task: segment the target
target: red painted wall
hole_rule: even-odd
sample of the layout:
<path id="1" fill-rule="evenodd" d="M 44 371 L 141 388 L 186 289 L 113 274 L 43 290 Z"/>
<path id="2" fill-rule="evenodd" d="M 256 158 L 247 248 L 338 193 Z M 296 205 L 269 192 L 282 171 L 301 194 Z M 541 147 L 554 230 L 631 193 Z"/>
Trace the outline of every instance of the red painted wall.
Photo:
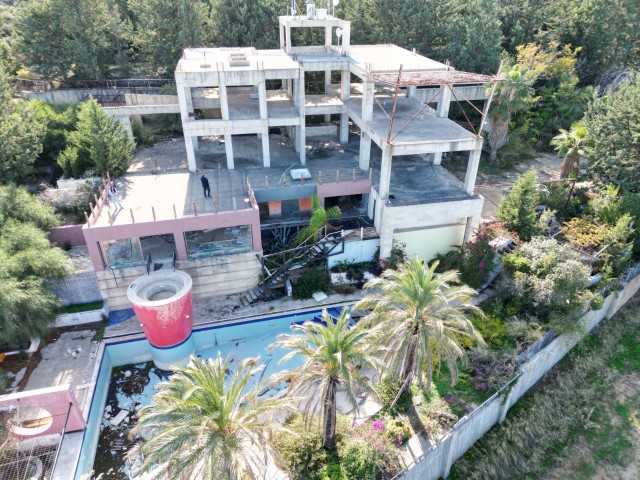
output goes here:
<path id="1" fill-rule="evenodd" d="M 157 347 L 170 347 L 178 344 L 188 338 L 192 330 L 192 293 L 190 290 L 187 294 L 170 303 L 156 306 L 144 305 L 146 306 L 131 304 L 134 310 L 138 319 L 142 325 L 143 330 L 150 344 Z"/>

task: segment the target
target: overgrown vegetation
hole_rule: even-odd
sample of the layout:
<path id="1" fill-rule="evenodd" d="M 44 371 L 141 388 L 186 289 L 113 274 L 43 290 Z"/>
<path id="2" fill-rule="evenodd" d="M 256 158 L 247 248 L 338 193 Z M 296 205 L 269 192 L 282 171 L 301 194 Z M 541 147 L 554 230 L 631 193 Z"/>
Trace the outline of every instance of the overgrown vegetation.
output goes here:
<path id="1" fill-rule="evenodd" d="M 506 479 L 545 478 L 545 474 L 563 457 L 577 455 L 567 448 L 580 440 L 593 454 L 584 456 L 579 471 L 571 470 L 571 478 L 591 478 L 599 465 L 626 466 L 633 455 L 633 439 L 636 434 L 635 419 L 640 412 L 638 392 L 632 397 L 611 396 L 621 382 L 626 382 L 624 375 L 633 372 L 640 373 L 639 354 L 637 340 L 640 330 L 639 303 L 637 297 L 614 319 L 603 324 L 582 341 L 531 391 L 513 408 L 505 423 L 495 427 L 475 444 L 453 467 L 451 475 L 452 479 Z"/>
<path id="2" fill-rule="evenodd" d="M 70 272 L 68 260 L 61 250 L 52 246 L 47 237 L 47 231 L 59 221 L 52 209 L 31 195 L 26 190 L 13 186 L 0 187 L 0 336 L 5 343 L 19 342 L 27 338 L 44 335 L 55 314 L 57 307 L 57 300 L 46 284 L 47 279 L 63 276 Z"/>

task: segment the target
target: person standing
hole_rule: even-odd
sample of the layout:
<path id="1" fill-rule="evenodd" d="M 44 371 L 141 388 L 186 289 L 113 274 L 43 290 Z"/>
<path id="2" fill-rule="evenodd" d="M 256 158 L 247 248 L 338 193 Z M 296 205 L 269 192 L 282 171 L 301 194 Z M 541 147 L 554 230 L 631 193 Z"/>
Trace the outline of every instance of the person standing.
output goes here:
<path id="1" fill-rule="evenodd" d="M 207 197 L 211 197 L 210 186 L 208 179 L 204 173 L 201 177 L 201 181 L 204 192 L 204 196 Z"/>
<path id="2" fill-rule="evenodd" d="M 110 187 L 108 192 L 109 200 L 110 204 L 119 207 L 119 209 L 123 209 L 123 207 L 119 199 L 119 193 L 115 186 L 116 185 L 112 183 Z"/>

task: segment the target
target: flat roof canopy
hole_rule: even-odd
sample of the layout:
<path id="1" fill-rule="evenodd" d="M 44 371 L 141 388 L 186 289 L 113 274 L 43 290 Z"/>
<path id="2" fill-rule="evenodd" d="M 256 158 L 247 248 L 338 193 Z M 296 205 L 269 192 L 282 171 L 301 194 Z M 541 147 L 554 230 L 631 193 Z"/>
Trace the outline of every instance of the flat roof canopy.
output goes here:
<path id="1" fill-rule="evenodd" d="M 226 71 L 288 70 L 298 70 L 301 66 L 281 49 L 266 50 L 257 50 L 253 47 L 239 48 L 195 48 L 185 49 L 176 69 L 176 73 L 194 73 L 215 71 L 219 70 Z M 230 63 L 231 55 L 245 55 L 248 65 L 236 65 Z"/>

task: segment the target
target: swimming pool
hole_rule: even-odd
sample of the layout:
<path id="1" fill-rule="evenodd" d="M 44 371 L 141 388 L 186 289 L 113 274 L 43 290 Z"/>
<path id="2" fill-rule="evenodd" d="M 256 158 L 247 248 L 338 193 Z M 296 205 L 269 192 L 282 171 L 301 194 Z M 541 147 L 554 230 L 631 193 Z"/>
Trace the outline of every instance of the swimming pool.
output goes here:
<path id="1" fill-rule="evenodd" d="M 260 355 L 265 368 L 255 383 L 280 370 L 297 368 L 302 359 L 293 359 L 282 365 L 277 364 L 286 351 L 279 348 L 268 353 L 267 348 L 275 339 L 278 334 L 289 332 L 292 324 L 312 320 L 322 312 L 319 308 L 296 313 L 227 323 L 222 325 L 204 326 L 194 329 L 192 334 L 196 347 L 196 355 L 202 358 L 215 358 L 219 353 L 224 357 L 229 356 L 231 365 L 249 356 L 254 357 Z M 101 358 L 94 372 L 95 383 L 79 459 L 74 478 L 79 480 L 82 475 L 92 470 L 99 440 L 104 410 L 114 367 L 141 364 L 151 361 L 151 347 L 145 338 L 137 338 L 132 340 L 109 340 L 104 342 L 99 352 Z M 135 399 L 144 405 L 149 402 L 154 392 L 153 385 L 162 378 L 158 376 L 146 386 L 140 398 Z M 335 316 L 343 306 L 334 306 L 329 309 L 330 313 Z"/>

